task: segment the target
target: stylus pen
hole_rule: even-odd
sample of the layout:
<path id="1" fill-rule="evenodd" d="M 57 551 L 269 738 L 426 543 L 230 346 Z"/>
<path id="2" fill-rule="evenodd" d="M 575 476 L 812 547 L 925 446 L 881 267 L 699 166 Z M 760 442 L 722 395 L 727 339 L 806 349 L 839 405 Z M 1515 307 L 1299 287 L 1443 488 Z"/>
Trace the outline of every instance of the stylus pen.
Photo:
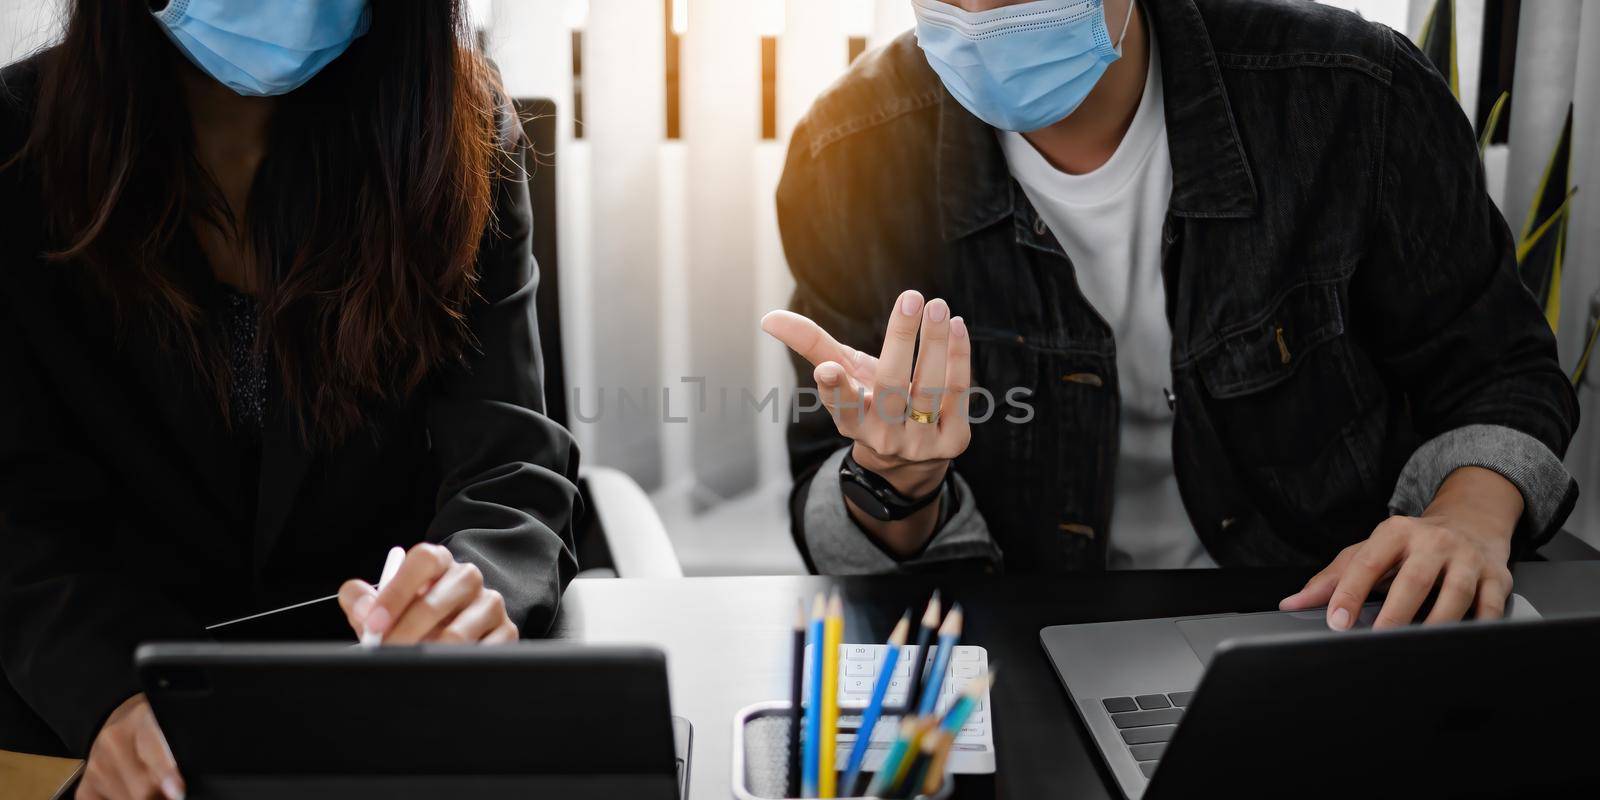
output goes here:
<path id="1" fill-rule="evenodd" d="M 819 750 L 819 797 L 824 799 L 837 797 L 838 776 L 836 762 L 839 709 L 838 704 L 839 656 L 842 643 L 843 619 L 842 601 L 836 588 L 829 598 L 824 629 L 824 655 L 821 736 Z"/>
<path id="2" fill-rule="evenodd" d="M 908 610 L 897 623 L 886 644 L 884 661 L 869 702 L 861 718 L 854 743 L 847 761 L 844 777 L 840 785 L 842 792 L 848 796 L 854 796 L 861 767 L 874 731 L 883 709 L 884 700 L 909 630 L 911 612 Z"/>
<path id="3" fill-rule="evenodd" d="M 799 601 L 792 639 L 791 690 L 791 712 L 789 716 L 789 756 L 786 774 L 786 797 L 797 797 L 800 790 L 803 690 L 805 675 L 805 649 L 807 624 L 806 609 L 803 601 Z"/>
<path id="4" fill-rule="evenodd" d="M 953 606 L 940 629 L 938 646 L 926 685 L 924 688 L 918 713 L 925 716 L 935 713 L 943 680 L 948 666 L 952 651 L 962 632 L 962 611 L 959 603 Z"/>
<path id="5" fill-rule="evenodd" d="M 906 709 L 907 713 L 914 709 L 922 688 L 928 653 L 928 648 L 939 625 L 940 613 L 940 591 L 934 590 L 922 617 L 910 670 L 910 681 L 906 698 Z"/>
<path id="6" fill-rule="evenodd" d="M 803 745 L 802 796 L 808 798 L 816 798 L 818 790 L 819 744 L 821 737 L 821 700 L 823 689 L 823 643 L 825 603 L 823 596 L 819 594 L 814 599 L 807 637 L 811 652 L 809 665 L 810 703 L 804 706 L 806 733 Z"/>
<path id="7" fill-rule="evenodd" d="M 375 588 L 379 590 L 393 578 L 401 565 L 406 554 L 403 548 L 397 546 L 391 548 L 386 557 L 385 563 Z M 383 634 L 363 630 L 359 642 L 364 646 L 375 646 L 381 643 Z"/>

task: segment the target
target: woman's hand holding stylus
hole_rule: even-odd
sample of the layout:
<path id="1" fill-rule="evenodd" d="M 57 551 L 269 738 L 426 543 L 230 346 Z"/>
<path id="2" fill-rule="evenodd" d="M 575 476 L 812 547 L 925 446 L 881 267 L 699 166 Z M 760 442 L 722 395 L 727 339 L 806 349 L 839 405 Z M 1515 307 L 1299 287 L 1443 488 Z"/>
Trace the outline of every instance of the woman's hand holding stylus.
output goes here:
<path id="1" fill-rule="evenodd" d="M 502 594 L 486 586 L 481 570 L 474 564 L 456 561 L 448 549 L 437 544 L 421 543 L 410 548 L 393 577 L 378 588 L 357 578 L 344 583 L 339 592 L 339 602 L 356 634 L 365 641 L 378 640 L 385 644 L 413 644 L 421 642 L 465 643 L 504 643 L 518 640 L 518 627 L 508 616 Z"/>

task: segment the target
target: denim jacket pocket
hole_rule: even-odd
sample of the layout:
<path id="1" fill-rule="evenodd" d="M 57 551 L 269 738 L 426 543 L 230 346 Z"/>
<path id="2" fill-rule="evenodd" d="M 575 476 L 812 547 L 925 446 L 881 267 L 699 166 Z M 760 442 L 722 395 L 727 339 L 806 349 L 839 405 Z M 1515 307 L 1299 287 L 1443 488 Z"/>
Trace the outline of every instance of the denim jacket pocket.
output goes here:
<path id="1" fill-rule="evenodd" d="M 1308 281 L 1285 291 L 1260 312 L 1235 324 L 1225 326 L 1216 342 L 1198 358 L 1197 369 L 1210 400 L 1206 407 L 1240 467 L 1304 465 L 1317 460 L 1361 408 L 1351 378 L 1351 361 L 1339 281 Z"/>

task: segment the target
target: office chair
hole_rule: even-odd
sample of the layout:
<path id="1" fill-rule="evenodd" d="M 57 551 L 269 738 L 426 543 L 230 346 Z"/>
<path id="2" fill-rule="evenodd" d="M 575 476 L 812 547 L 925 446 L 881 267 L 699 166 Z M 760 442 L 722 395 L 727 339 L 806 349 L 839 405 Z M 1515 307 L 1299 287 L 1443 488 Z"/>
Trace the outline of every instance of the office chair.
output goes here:
<path id="1" fill-rule="evenodd" d="M 581 577 L 657 578 L 682 576 L 682 570 L 661 518 L 642 488 L 628 474 L 605 466 L 581 466 L 578 486 L 588 513 L 577 522 L 576 538 Z M 547 416 L 571 428 L 563 353 L 557 241 L 558 206 L 556 145 L 559 120 L 555 103 L 547 98 L 515 99 L 515 107 L 531 145 L 526 160 L 534 218 L 533 250 L 541 275 L 536 300 L 541 351 L 543 355 Z"/>

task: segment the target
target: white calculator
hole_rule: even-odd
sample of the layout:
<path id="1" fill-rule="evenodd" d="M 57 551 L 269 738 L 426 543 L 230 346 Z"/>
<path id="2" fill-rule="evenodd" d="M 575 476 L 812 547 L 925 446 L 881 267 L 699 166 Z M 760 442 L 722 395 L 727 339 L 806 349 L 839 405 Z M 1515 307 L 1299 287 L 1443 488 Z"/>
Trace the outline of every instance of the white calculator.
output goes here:
<path id="1" fill-rule="evenodd" d="M 861 721 L 859 712 L 867 706 L 881 670 L 887 648 L 886 644 L 842 644 L 839 661 L 840 671 L 839 681 L 840 707 L 838 764 L 845 764 Z M 956 774 L 986 774 L 995 772 L 991 693 L 986 689 L 973 712 L 958 733 L 949 754 L 948 768 Z M 915 657 L 915 645 L 905 645 L 898 660 L 885 697 L 885 712 L 876 726 L 863 763 L 864 772 L 873 772 L 880 766 L 887 750 L 898 734 L 901 719 L 888 713 L 905 707 L 910 681 L 910 666 Z M 958 645 L 953 648 L 936 710 L 943 714 L 971 680 L 985 676 L 988 670 L 987 651 L 980 646 Z M 927 653 L 928 663 L 932 662 L 937 647 L 930 646 Z M 810 702 L 808 681 L 805 687 L 806 703 Z M 810 646 L 805 657 L 810 664 Z"/>

